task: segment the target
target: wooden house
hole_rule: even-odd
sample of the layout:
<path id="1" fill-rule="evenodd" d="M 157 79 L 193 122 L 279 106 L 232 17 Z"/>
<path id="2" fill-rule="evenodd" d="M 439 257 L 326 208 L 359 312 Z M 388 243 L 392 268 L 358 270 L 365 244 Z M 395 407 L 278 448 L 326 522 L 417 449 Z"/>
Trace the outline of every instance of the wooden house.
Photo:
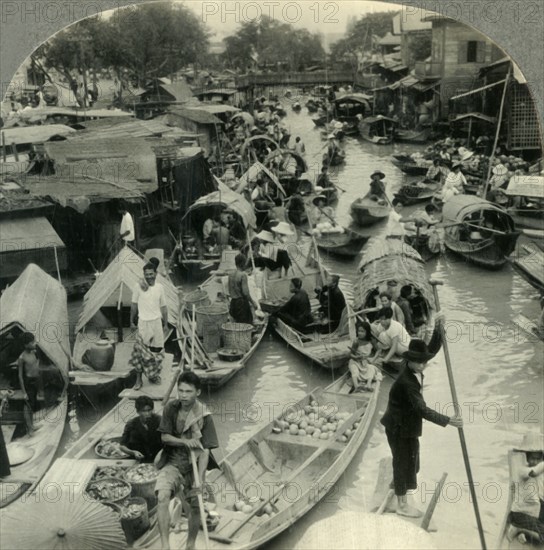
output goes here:
<path id="1" fill-rule="evenodd" d="M 430 60 L 415 63 L 415 76 L 423 80 L 441 80 L 438 89 L 440 101 L 437 105 L 437 115 L 441 118 L 447 118 L 449 114 L 449 102 L 450 98 L 474 88 L 480 69 L 490 63 L 504 57 L 505 53 L 489 39 L 478 31 L 469 26 L 439 14 L 431 14 L 424 17 L 423 21 L 432 23 L 432 52 Z"/>

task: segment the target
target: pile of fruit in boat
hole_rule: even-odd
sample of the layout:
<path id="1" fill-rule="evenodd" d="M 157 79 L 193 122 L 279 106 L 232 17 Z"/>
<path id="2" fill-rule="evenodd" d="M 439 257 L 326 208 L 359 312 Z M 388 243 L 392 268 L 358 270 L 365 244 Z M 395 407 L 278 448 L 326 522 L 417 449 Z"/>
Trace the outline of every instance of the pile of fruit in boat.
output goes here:
<path id="1" fill-rule="evenodd" d="M 123 452 L 120 448 L 120 441 L 117 439 L 103 439 L 96 445 L 95 450 L 96 454 L 102 458 L 113 459 L 119 459 L 128 458 L 129 455 Z"/>
<path id="2" fill-rule="evenodd" d="M 110 478 L 125 479 L 126 467 L 118 466 L 106 466 L 102 467 L 98 467 L 92 477 L 90 481 L 94 481 L 106 478 Z"/>
<path id="3" fill-rule="evenodd" d="M 234 509 L 245 514 L 249 514 L 253 513 L 255 509 L 262 505 L 261 499 L 257 496 L 247 497 L 244 499 L 240 498 L 234 502 Z M 274 512 L 273 506 L 270 504 L 266 504 L 261 511 L 256 514 L 264 519 L 268 519 Z"/>
<path id="4" fill-rule="evenodd" d="M 143 503 L 123 503 L 121 506 L 121 519 L 135 519 L 143 515 L 147 509 L 147 505 L 144 501 Z"/>
<path id="5" fill-rule="evenodd" d="M 315 439 L 326 440 L 332 439 L 338 437 L 338 441 L 347 442 L 351 437 L 354 431 L 359 425 L 358 421 L 354 422 L 352 428 L 345 430 L 343 434 L 339 436 L 336 433 L 339 427 L 345 421 L 352 415 L 348 412 L 339 412 L 336 403 L 330 403 L 319 407 L 318 401 L 312 400 L 309 405 L 293 408 L 284 415 L 281 419 L 276 421 L 273 431 L 277 433 L 285 432 L 291 435 L 311 437 Z"/>

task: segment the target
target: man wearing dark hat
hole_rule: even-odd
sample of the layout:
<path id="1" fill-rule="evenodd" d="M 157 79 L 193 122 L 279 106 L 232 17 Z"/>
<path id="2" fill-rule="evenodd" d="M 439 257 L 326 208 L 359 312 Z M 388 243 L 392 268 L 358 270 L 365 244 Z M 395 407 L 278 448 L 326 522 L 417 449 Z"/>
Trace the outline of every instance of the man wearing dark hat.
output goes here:
<path id="1" fill-rule="evenodd" d="M 337 329 L 346 305 L 346 301 L 344 295 L 339 287 L 340 275 L 336 274 L 331 274 L 331 278 L 330 283 L 322 288 L 317 288 L 316 291 L 317 297 L 320 303 L 320 311 L 328 320 L 328 329 L 331 332 Z"/>
<path id="2" fill-rule="evenodd" d="M 396 513 L 408 517 L 419 517 L 423 514 L 417 509 L 407 504 L 407 491 L 417 489 L 417 474 L 419 470 L 419 438 L 422 433 L 422 419 L 426 420 L 442 426 L 450 425 L 458 428 L 462 427 L 462 418 L 455 416 L 449 417 L 441 414 L 427 407 L 422 395 L 423 381 L 423 372 L 427 366 L 427 362 L 435 355 L 437 350 L 433 353 L 424 341 L 419 339 L 411 339 L 408 351 L 403 354 L 405 361 L 405 367 L 391 388 L 387 409 L 381 421 L 385 427 L 387 439 L 392 453 L 393 461 L 393 484 L 398 503 Z"/>
<path id="3" fill-rule="evenodd" d="M 385 184 L 382 180 L 385 178 L 385 174 L 377 169 L 371 176 L 370 189 L 370 198 L 377 201 L 380 200 L 385 200 Z"/>

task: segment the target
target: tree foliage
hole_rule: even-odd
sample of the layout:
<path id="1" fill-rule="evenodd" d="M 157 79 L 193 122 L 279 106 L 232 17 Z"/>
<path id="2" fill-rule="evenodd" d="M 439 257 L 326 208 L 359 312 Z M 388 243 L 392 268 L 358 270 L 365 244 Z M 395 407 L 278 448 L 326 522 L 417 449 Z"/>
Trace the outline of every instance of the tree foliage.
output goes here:
<path id="1" fill-rule="evenodd" d="M 226 50 L 223 57 L 227 65 L 234 69 L 246 70 L 255 64 L 262 67 L 280 64 L 287 64 L 288 70 L 297 71 L 308 65 L 324 59 L 325 55 L 319 35 L 312 33 L 305 29 L 296 29 L 289 24 L 285 23 L 264 16 L 260 19 L 243 23 L 235 34 L 224 39 Z"/>
<path id="2" fill-rule="evenodd" d="M 363 53 L 372 51 L 372 35 L 382 37 L 393 30 L 392 22 L 393 18 L 398 12 L 396 11 L 389 11 L 385 12 L 367 13 L 355 22 L 351 24 L 346 37 L 332 44 L 330 57 L 333 62 L 349 61 L 355 59 L 357 52 Z"/>
<path id="3" fill-rule="evenodd" d="M 34 58 L 46 69 L 55 68 L 70 81 L 75 74 L 81 74 L 86 70 L 92 68 L 113 68 L 120 79 L 127 74 L 143 83 L 146 78 L 170 74 L 197 60 L 206 53 L 209 35 L 200 19 L 185 6 L 174 3 L 153 3 L 119 9 L 108 20 L 97 17 L 89 18 L 75 24 L 64 30 L 42 45 L 34 54 Z"/>
<path id="4" fill-rule="evenodd" d="M 432 50 L 432 37 L 428 34 L 423 34 L 421 35 L 415 35 L 409 42 L 408 47 L 410 51 L 410 55 L 414 61 L 422 61 L 426 59 L 431 56 Z"/>

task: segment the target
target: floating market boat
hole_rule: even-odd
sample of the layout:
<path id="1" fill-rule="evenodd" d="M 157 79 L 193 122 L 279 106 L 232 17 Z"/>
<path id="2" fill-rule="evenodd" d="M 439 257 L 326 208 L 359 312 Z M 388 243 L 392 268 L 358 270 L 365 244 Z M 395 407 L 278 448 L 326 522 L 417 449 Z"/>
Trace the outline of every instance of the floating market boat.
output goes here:
<path id="1" fill-rule="evenodd" d="M 315 126 L 320 127 L 325 125 L 330 120 L 331 116 L 331 115 L 326 114 L 324 115 L 318 115 L 311 117 L 311 119 L 315 125 Z"/>
<path id="2" fill-rule="evenodd" d="M 315 236 L 316 243 L 320 250 L 333 255 L 347 257 L 355 257 L 360 253 L 364 245 L 370 237 L 361 235 L 347 229 L 342 233 L 324 233 Z"/>
<path id="3" fill-rule="evenodd" d="M 382 145 L 392 143 L 397 122 L 393 119 L 380 115 L 365 118 L 359 122 L 359 133 L 363 139 L 372 143 Z"/>
<path id="4" fill-rule="evenodd" d="M 401 201 L 403 205 L 410 205 L 430 201 L 438 190 L 439 191 L 441 187 L 438 182 L 427 182 L 423 181 L 411 184 L 404 185 L 395 193 L 395 197 Z"/>
<path id="5" fill-rule="evenodd" d="M 511 216 L 517 227 L 540 231 L 544 231 L 544 176 L 534 175 L 519 175 L 511 178 L 507 188 L 504 192 L 510 199 L 510 204 L 507 208 L 507 211 Z"/>
<path id="6" fill-rule="evenodd" d="M 397 129 L 395 132 L 395 141 L 405 142 L 410 143 L 424 143 L 428 141 L 430 137 L 432 132 L 431 128 L 426 128 L 419 130 L 415 130 Z"/>
<path id="7" fill-rule="evenodd" d="M 517 314 L 513 319 L 513 323 L 520 329 L 525 333 L 525 337 L 528 337 L 528 341 L 536 342 L 537 340 L 544 341 L 544 330 L 540 329 L 536 321 L 532 320 L 528 318 L 522 314 Z"/>
<path id="8" fill-rule="evenodd" d="M 531 243 L 519 246 L 509 258 L 513 267 L 519 274 L 523 278 L 532 286 L 544 295 L 544 252 L 538 247 L 534 241 L 529 242 Z"/>
<path id="9" fill-rule="evenodd" d="M 9 408 L 1 416 L 1 425 L 11 466 L 11 474 L 0 479 L 0 508 L 10 505 L 33 490 L 48 470 L 57 452 L 65 425 L 67 410 L 67 398 L 68 372 L 70 361 L 69 329 L 66 291 L 60 283 L 33 264 L 29 264 L 16 281 L 4 291 L 0 299 L 0 326 L 1 349 L 0 388 L 14 390 L 8 401 Z M 39 372 L 37 401 L 40 409 L 33 414 L 34 426 L 42 425 L 32 437 L 26 435 L 13 437 L 17 428 L 24 423 L 25 398 L 18 382 L 17 360 L 23 348 L 20 337 L 26 331 L 35 334 L 40 368 Z"/>
<path id="10" fill-rule="evenodd" d="M 133 291 L 143 278 L 143 268 L 147 261 L 129 247 L 124 247 L 98 278 L 85 295 L 76 328 L 76 335 L 73 354 L 75 369 L 69 373 L 72 385 L 98 388 L 103 391 L 105 386 L 120 381 L 126 381 L 134 371 L 130 361 L 136 337 L 136 330 L 130 327 L 130 311 Z M 156 281 L 164 287 L 170 330 L 165 336 L 167 340 L 177 327 L 179 312 L 178 291 L 171 281 L 158 271 Z M 113 355 L 113 362 L 105 357 L 109 353 Z M 107 336 L 102 340 L 101 335 Z"/>
<path id="11" fill-rule="evenodd" d="M 392 209 L 390 202 L 385 200 L 378 201 L 370 199 L 370 194 L 364 195 L 364 197 L 357 199 L 351 204 L 350 211 L 351 216 L 356 224 L 360 226 L 368 226 L 383 220 L 388 217 Z"/>
<path id="12" fill-rule="evenodd" d="M 215 213 L 227 210 L 237 215 L 240 219 L 246 232 L 251 227 L 256 227 L 256 219 L 253 207 L 241 194 L 233 191 L 216 178 L 217 190 L 201 197 L 194 202 L 188 209 L 182 220 L 186 227 L 181 245 L 176 248 L 177 264 L 194 280 L 206 278 L 212 270 L 217 268 L 221 259 L 222 245 L 204 243 L 202 229 L 206 220 L 212 218 Z"/>
<path id="13" fill-rule="evenodd" d="M 539 534 L 533 531 L 513 526 L 510 520 L 510 512 L 515 501 L 520 498 L 519 480 L 515 474 L 518 469 L 526 465 L 526 454 L 522 451 L 510 450 L 508 454 L 509 478 L 508 499 L 504 518 L 501 524 L 498 540 L 494 546 L 498 550 L 521 550 L 528 547 L 541 550 L 544 546 L 539 540 Z M 516 539 L 520 533 L 524 535 L 530 544 L 525 544 Z"/>
<path id="14" fill-rule="evenodd" d="M 429 168 L 432 164 L 431 160 L 422 159 L 416 162 L 410 155 L 402 154 L 393 154 L 391 157 L 391 162 L 404 173 L 411 176 L 425 176 Z"/>
<path id="15" fill-rule="evenodd" d="M 432 242 L 428 234 L 416 234 L 414 235 L 405 235 L 404 240 L 406 243 L 417 251 L 425 262 L 429 261 L 440 254 L 440 245 L 436 242 Z"/>
<path id="16" fill-rule="evenodd" d="M 297 102 L 292 104 L 292 109 L 293 111 L 298 113 L 300 112 L 302 108 L 300 104 L 300 103 Z"/>
<path id="17" fill-rule="evenodd" d="M 520 234 L 515 228 L 513 220 L 507 212 L 486 200 L 474 196 L 464 195 L 456 195 L 443 204 L 443 221 L 446 225 L 445 232 L 445 246 L 450 250 L 476 265 L 490 269 L 497 269 L 503 266 L 507 261 L 507 257 L 514 251 L 517 240 Z"/>
<path id="18" fill-rule="evenodd" d="M 360 275 L 354 286 L 354 294 L 353 307 L 356 313 L 362 311 L 370 322 L 374 321 L 376 313 L 381 307 L 378 295 L 383 291 L 392 290 L 388 283 L 394 281 L 397 294 L 403 286 L 410 286 L 412 290 L 410 302 L 413 323 L 416 330 L 417 337 L 423 339 L 428 343 L 433 335 L 434 327 L 435 302 L 432 288 L 422 258 L 415 250 L 400 239 L 388 238 L 374 238 L 368 243 L 359 266 Z M 392 366 L 398 366 L 392 361 Z"/>
<path id="19" fill-rule="evenodd" d="M 245 442 L 219 462 L 219 468 L 207 472 L 206 482 L 219 490 L 211 495 L 209 503 L 218 518 L 217 526 L 209 534 L 209 548 L 252 549 L 259 548 L 287 529 L 313 508 L 338 480 L 363 444 L 372 426 L 379 390 L 379 383 L 373 392 L 348 396 L 335 392 L 331 386 L 310 393 L 258 431 Z M 156 548 L 158 543 L 158 528 L 154 525 L 148 535 L 141 538 L 134 546 L 138 548 Z M 178 533 L 171 532 L 169 545 L 173 548 L 183 548 L 186 541 L 186 530 Z M 296 484 L 298 498 L 287 498 L 285 489 Z M 204 546 L 204 535 L 200 530 L 196 543 L 197 548 Z M 321 424 L 321 428 L 315 428 L 311 423 Z M 330 422 L 315 419 L 324 418 Z"/>

